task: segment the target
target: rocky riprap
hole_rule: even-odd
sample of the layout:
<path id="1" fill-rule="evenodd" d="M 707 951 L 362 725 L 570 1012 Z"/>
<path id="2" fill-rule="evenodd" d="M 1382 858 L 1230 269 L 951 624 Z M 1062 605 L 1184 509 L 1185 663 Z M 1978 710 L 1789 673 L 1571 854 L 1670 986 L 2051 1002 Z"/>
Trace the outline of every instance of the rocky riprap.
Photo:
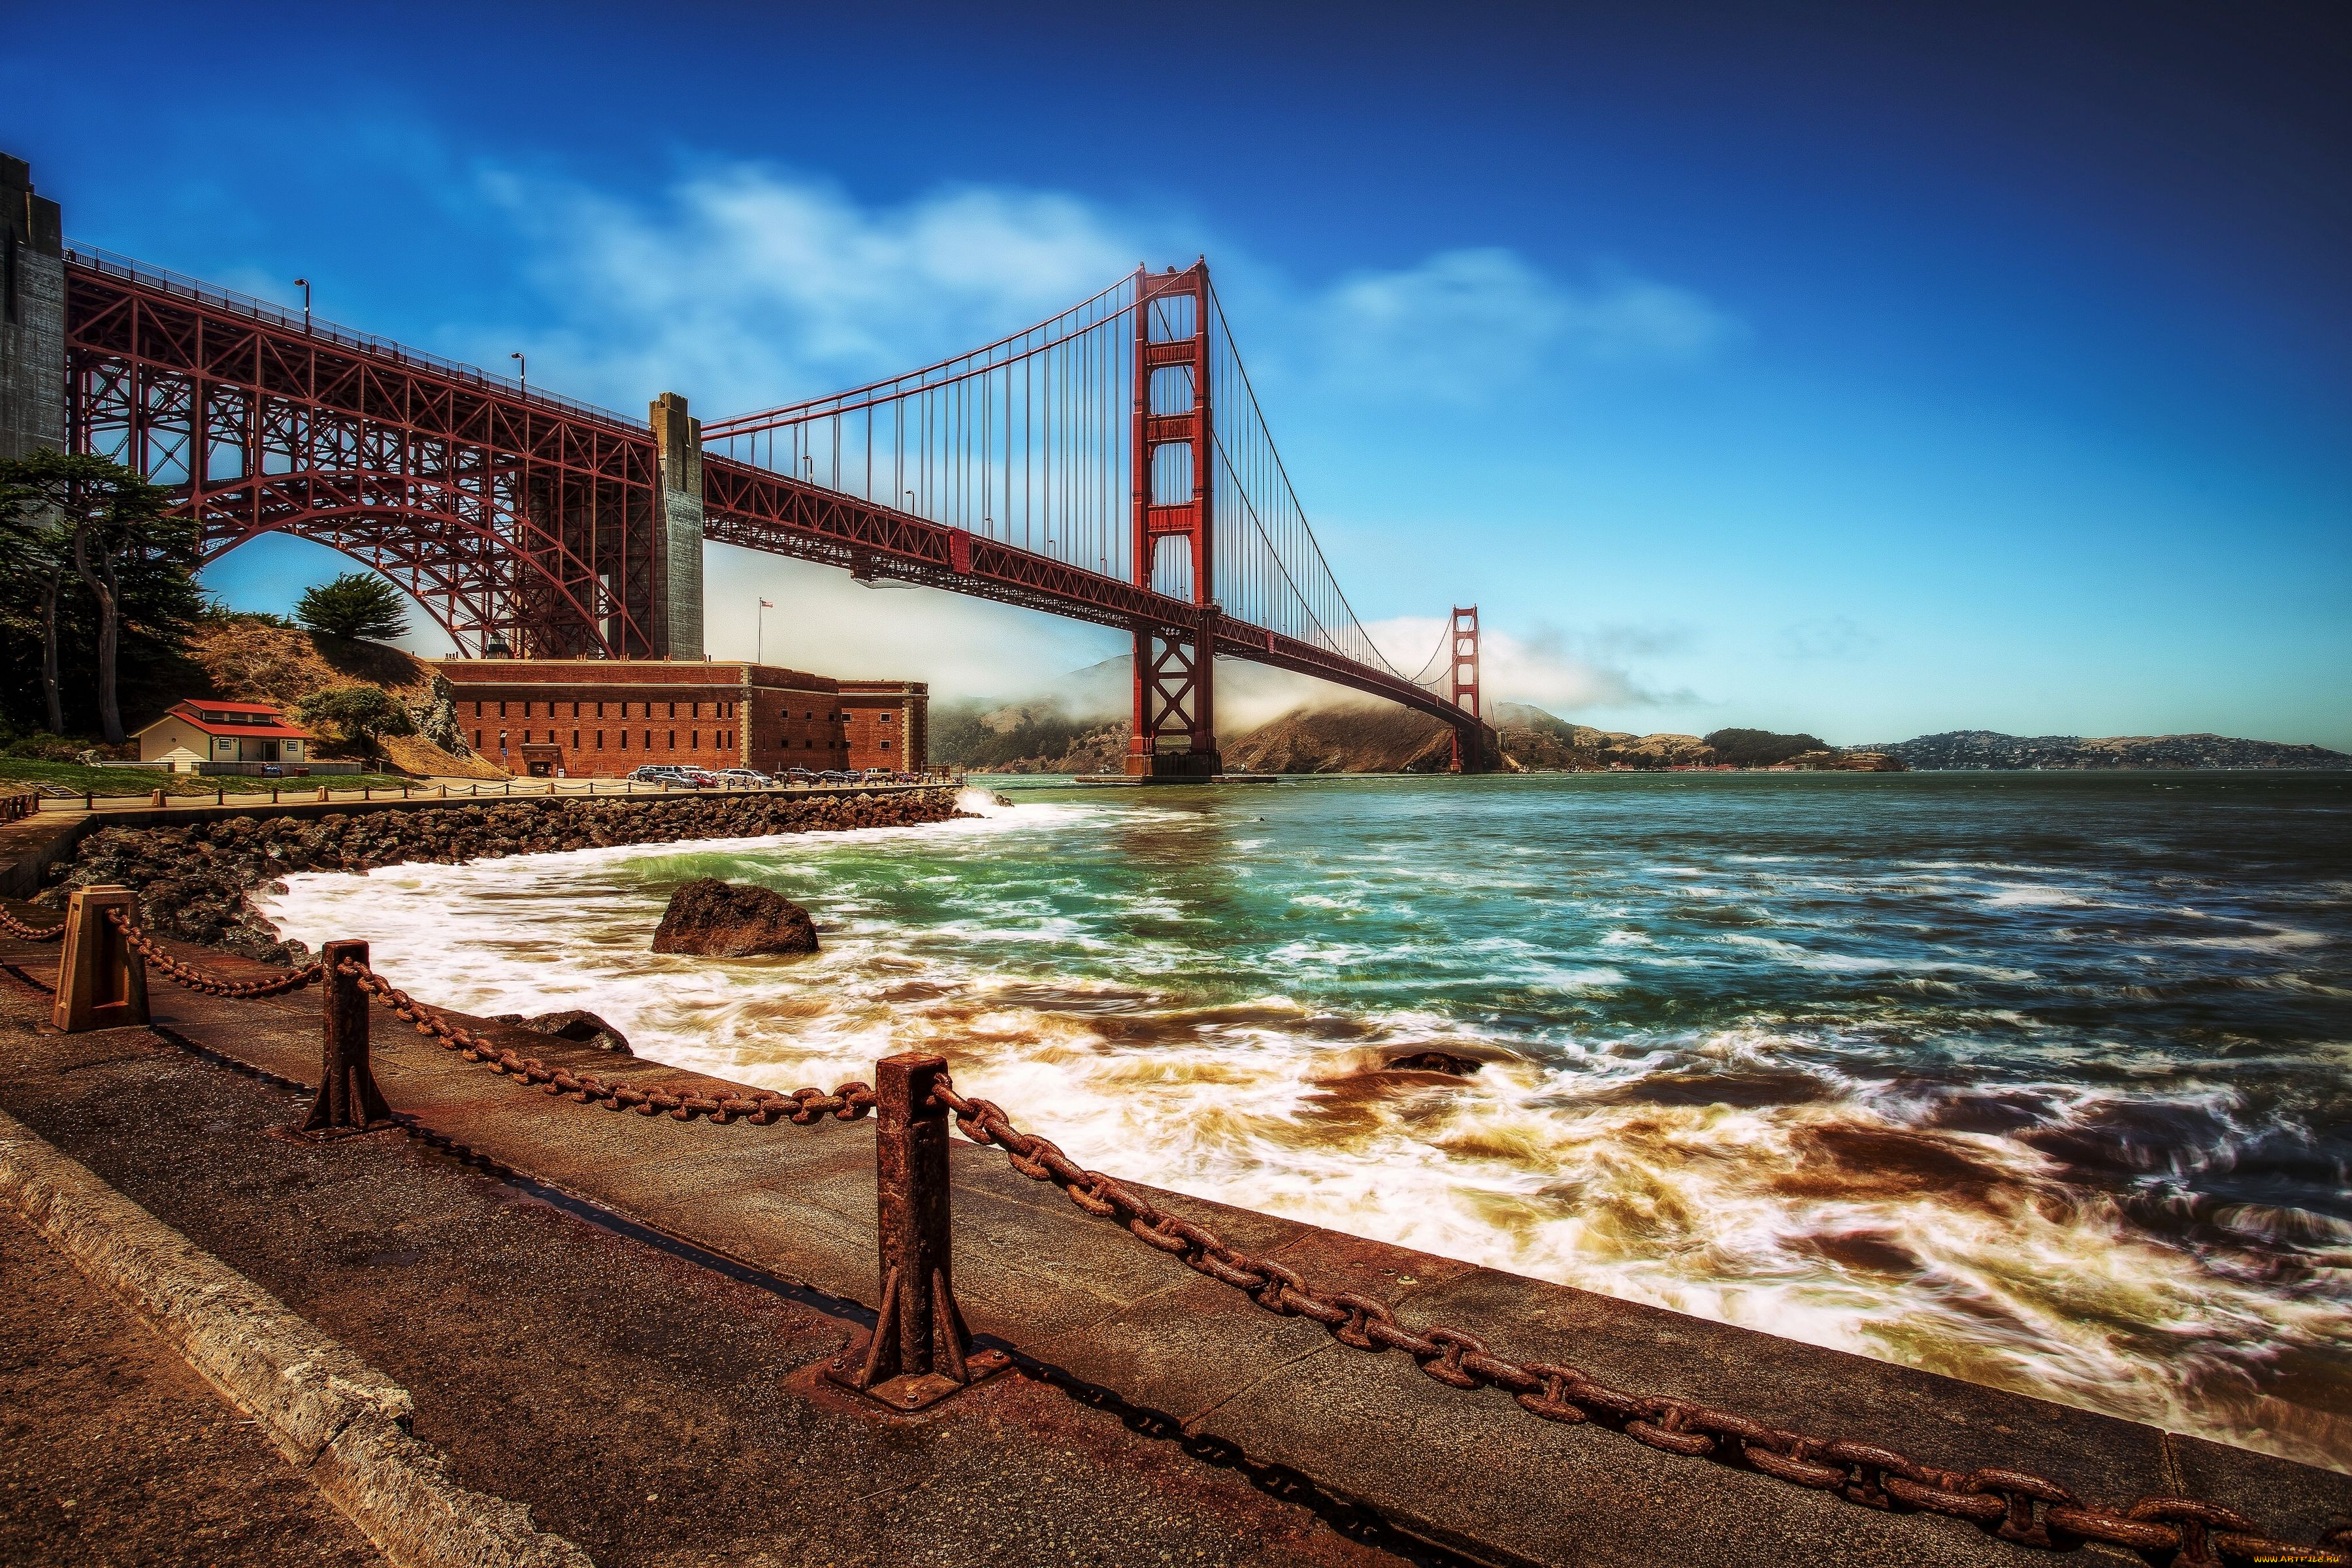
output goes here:
<path id="1" fill-rule="evenodd" d="M 100 829 L 82 843 L 61 884 L 45 891 L 38 901 L 60 907 L 71 887 L 100 884 L 128 886 L 139 895 L 142 923 L 153 933 L 280 963 L 304 955 L 304 944 L 282 941 L 248 897 L 289 874 L 311 871 L 358 872 L 406 862 L 445 863 L 605 847 L 909 825 L 946 820 L 958 815 L 953 789 L 888 795 L 854 795 L 796 798 L 770 795 L 709 795 L 650 800 L 547 797 L 479 805 L 350 810 L 315 816 L 239 816 L 181 826 Z"/>

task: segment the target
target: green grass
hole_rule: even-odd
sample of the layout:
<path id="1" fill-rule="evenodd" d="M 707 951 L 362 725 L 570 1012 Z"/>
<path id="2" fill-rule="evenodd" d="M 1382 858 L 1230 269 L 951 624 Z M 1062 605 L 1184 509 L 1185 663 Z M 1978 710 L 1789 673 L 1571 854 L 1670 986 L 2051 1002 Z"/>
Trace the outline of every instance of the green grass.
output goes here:
<path id="1" fill-rule="evenodd" d="M 217 788 L 232 795 L 267 795 L 274 787 L 288 791 L 308 791 L 324 784 L 338 792 L 370 786 L 397 791 L 404 781 L 398 775 L 375 773 L 295 776 L 274 779 L 242 775 L 194 775 L 166 773 L 159 769 L 95 766 L 0 757 L 0 786 L 16 783 L 55 784 L 75 792 L 110 797 L 145 796 L 160 786 L 171 796 L 211 796 Z"/>

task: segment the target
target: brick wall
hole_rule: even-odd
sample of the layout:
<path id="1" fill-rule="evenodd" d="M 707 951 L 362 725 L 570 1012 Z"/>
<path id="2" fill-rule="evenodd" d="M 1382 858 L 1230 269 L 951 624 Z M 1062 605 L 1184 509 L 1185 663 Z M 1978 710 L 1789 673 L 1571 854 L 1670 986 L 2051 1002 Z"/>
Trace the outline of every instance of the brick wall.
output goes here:
<path id="1" fill-rule="evenodd" d="M 928 764 L 928 683 L 843 680 L 839 682 L 840 700 L 845 715 L 844 729 L 849 767 L 855 769 L 878 768 L 922 772 Z"/>
<path id="2" fill-rule="evenodd" d="M 437 667 L 452 687 L 458 724 L 480 754 L 515 773 L 617 778 L 647 764 L 720 768 L 745 764 L 771 773 L 793 765 L 821 771 L 847 765 L 837 683 L 829 679 L 772 667 L 716 662 L 450 659 Z"/>

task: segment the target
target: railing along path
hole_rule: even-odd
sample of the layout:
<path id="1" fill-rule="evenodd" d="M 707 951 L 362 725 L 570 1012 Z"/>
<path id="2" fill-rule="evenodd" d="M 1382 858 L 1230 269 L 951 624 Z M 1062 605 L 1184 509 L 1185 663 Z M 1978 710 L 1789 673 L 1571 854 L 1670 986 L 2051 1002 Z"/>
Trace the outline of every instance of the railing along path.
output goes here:
<path id="1" fill-rule="evenodd" d="M 130 953 L 188 989 L 227 999 L 285 995 L 325 981 L 331 987 L 320 1106 L 333 1083 L 355 1072 L 362 1082 L 339 1103 L 383 1105 L 367 1073 L 363 1008 L 354 1041 L 347 1003 L 371 998 L 446 1048 L 548 1093 L 614 1110 L 757 1125 L 857 1120 L 880 1107 L 885 1297 L 874 1341 L 831 1374 L 892 1405 L 915 1408 L 1005 1363 L 1002 1352 L 972 1352 L 947 1279 L 945 1143 L 936 1139 L 927 1159 L 920 1133 L 949 1117 L 968 1142 L 998 1147 L 1021 1175 L 1056 1185 L 1086 1214 L 1118 1224 L 1142 1243 L 1246 1295 L 1266 1313 L 1314 1320 L 1339 1343 L 1368 1353 L 1402 1350 L 1434 1380 L 1461 1390 L 1500 1389 L 1526 1414 L 1549 1423 L 1609 1426 L 1656 1450 L 1731 1465 L 1875 1510 L 1908 1510 L 1962 1520 L 2021 1546 L 2063 1551 L 2091 1541 L 2160 1556 L 2168 1568 L 2221 1568 L 2225 1560 L 2352 1564 L 2352 1526 L 2331 1531 L 2315 1545 L 2266 1536 L 2242 1512 L 2190 1496 L 2147 1495 L 2122 1508 L 2085 1503 L 2054 1479 L 2015 1466 L 1943 1468 L 1874 1444 L 1785 1429 L 1709 1404 L 1612 1386 L 1570 1365 L 1502 1356 L 1477 1336 L 1440 1323 L 1409 1328 L 1385 1302 L 1354 1291 L 1320 1289 L 1284 1264 L 1233 1247 L 1212 1227 L 1167 1211 L 1110 1175 L 1081 1167 L 1048 1139 L 1020 1129 L 994 1101 L 959 1093 L 940 1058 L 885 1058 L 880 1091 L 866 1083 L 719 1095 L 678 1094 L 580 1075 L 497 1044 L 390 983 L 366 961 L 364 942 L 332 942 L 323 959 L 266 981 L 236 981 L 170 957 L 120 904 L 91 903 Z M 939 1258 L 902 1285 L 912 1242 L 890 1229 L 920 1228 L 929 1209 Z M 65 923 L 43 931 L 0 911 L 0 926 L 29 941 L 60 940 L 85 918 L 79 891 Z M 344 1126 L 315 1107 L 308 1128 L 324 1137 L 395 1124 L 391 1115 L 352 1114 Z M 884 1342 L 902 1319 L 919 1346 L 902 1358 Z M 933 1313 L 947 1326 L 940 1360 L 931 1360 Z M 61 957 L 59 1007 L 63 1008 L 71 944 Z"/>

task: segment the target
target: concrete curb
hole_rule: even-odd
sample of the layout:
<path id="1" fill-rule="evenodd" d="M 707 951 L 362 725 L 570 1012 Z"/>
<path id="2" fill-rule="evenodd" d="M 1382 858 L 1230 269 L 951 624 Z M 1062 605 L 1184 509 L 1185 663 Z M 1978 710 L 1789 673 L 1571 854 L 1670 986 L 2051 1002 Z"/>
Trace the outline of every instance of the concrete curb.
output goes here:
<path id="1" fill-rule="evenodd" d="M 445 1456 L 408 1434 L 413 1404 L 406 1391 L 5 1113 L 0 1111 L 0 1199 L 11 1203 L 87 1275 L 119 1294 L 179 1350 L 190 1364 L 257 1423 L 278 1450 L 400 1568 L 594 1568 L 586 1552 L 561 1536 L 536 1531 L 524 1506 L 469 1489 L 449 1478 Z"/>

